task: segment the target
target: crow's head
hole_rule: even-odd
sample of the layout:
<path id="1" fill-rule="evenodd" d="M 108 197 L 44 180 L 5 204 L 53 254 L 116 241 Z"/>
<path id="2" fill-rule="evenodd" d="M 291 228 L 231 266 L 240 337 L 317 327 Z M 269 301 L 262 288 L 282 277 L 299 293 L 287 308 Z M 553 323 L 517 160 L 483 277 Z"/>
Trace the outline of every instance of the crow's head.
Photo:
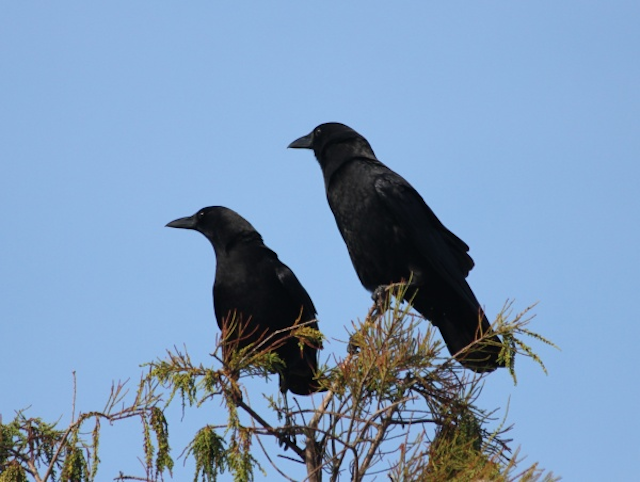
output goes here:
<path id="1" fill-rule="evenodd" d="M 330 162 L 334 158 L 344 159 L 346 157 L 369 157 L 375 159 L 375 156 L 371 147 L 367 140 L 357 132 L 351 128 L 341 123 L 326 123 L 318 126 L 309 134 L 298 139 L 289 144 L 288 148 L 304 148 L 313 150 L 316 158 L 324 169 Z"/>
<path id="2" fill-rule="evenodd" d="M 241 239 L 248 240 L 257 240 L 262 243 L 260 235 L 249 222 L 233 210 L 220 206 L 204 207 L 193 215 L 177 219 L 167 224 L 167 227 L 197 230 L 210 240 L 217 252 L 220 249 L 226 250 L 229 245 Z"/>

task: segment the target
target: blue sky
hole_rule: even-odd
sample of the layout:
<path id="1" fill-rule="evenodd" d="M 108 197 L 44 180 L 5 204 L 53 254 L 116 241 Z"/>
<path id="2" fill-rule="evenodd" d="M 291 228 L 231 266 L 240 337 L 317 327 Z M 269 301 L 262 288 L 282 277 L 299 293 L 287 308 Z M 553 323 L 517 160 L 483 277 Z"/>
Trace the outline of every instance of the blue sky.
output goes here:
<path id="1" fill-rule="evenodd" d="M 285 149 L 288 143 L 323 122 L 339 120 L 367 136 L 380 159 L 412 182 L 443 222 L 470 245 L 476 266 L 468 279 L 491 318 L 509 297 L 519 310 L 539 300 L 532 328 L 558 343 L 562 352 L 534 343 L 550 371 L 547 377 L 529 359 L 518 362 L 519 383 L 515 388 L 505 372 L 489 376 L 482 399 L 485 408 L 508 407 L 513 439 L 527 459 L 570 480 L 632 480 L 640 454 L 636 352 L 640 332 L 637 309 L 640 232 L 638 191 L 640 142 L 640 8 L 636 2 L 425 2 L 402 5 L 386 2 L 223 2 L 111 2 L 4 2 L 0 7 L 0 253 L 0 363 L 3 368 L 0 412 L 7 421 L 16 409 L 31 406 L 30 415 L 67 421 L 71 411 L 72 371 L 78 372 L 78 410 L 102 408 L 113 379 L 139 379 L 142 363 L 163 355 L 165 348 L 186 345 L 194 360 L 207 363 L 216 332 L 210 293 L 215 262 L 212 250 L 200 235 L 163 228 L 168 221 L 210 205 L 226 205 L 249 219 L 311 293 L 326 336 L 343 340 L 350 320 L 364 316 L 371 300 L 357 279 L 325 199 L 321 173 L 311 153 Z M 106 429 L 99 479 L 110 480 L 121 470 L 136 471 L 140 429 L 134 424 Z M 181 422 L 179 410 L 169 411 L 175 457 L 200 425 L 217 421 L 218 407 L 188 412 Z M 192 463 L 176 465 L 175 481 L 191 477 Z M 344 344 L 332 340 L 324 356 L 344 354 Z M 277 388 L 255 381 L 254 396 Z"/>

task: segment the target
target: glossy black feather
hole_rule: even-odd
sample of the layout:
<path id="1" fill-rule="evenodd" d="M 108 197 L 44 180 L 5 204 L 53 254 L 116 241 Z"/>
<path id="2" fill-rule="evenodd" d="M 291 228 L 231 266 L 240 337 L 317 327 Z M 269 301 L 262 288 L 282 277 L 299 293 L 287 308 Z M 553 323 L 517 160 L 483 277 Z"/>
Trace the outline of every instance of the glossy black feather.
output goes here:
<path id="1" fill-rule="evenodd" d="M 279 330 L 286 330 L 297 323 L 315 320 L 316 310 L 310 297 L 293 272 L 279 260 L 277 255 L 263 243 L 262 238 L 249 222 L 232 210 L 222 207 L 209 207 L 201 210 L 194 215 L 171 222 L 166 226 L 191 229 L 201 232 L 211 242 L 216 254 L 216 271 L 213 289 L 214 310 L 220 330 L 234 326 L 243 328 L 232 331 L 230 338 L 236 340 L 240 349 L 251 343 L 255 343 Z M 321 346 L 305 346 L 300 349 L 296 338 L 290 338 L 275 350 L 286 365 L 279 375 L 282 392 L 289 390 L 296 394 L 307 395 L 318 390 L 314 377 L 317 366 L 317 351 Z M 283 333 L 275 338 L 282 341 L 287 335 Z M 317 321 L 306 326 L 317 329 Z"/>
<path id="2" fill-rule="evenodd" d="M 499 339 L 495 334 L 492 339 L 495 345 L 469 351 L 463 357 L 459 352 L 479 338 L 479 334 L 490 332 L 490 325 L 465 278 L 474 265 L 465 243 L 443 225 L 416 190 L 403 178 L 378 160 L 367 140 L 348 126 L 336 123 L 322 124 L 309 134 L 293 142 L 289 147 L 313 149 L 323 173 L 327 198 L 359 279 L 367 290 L 372 291 L 380 286 L 411 279 L 411 285 L 405 298 L 413 300 L 413 307 L 439 328 L 450 352 L 465 366 L 476 371 L 490 371 L 498 367 Z"/>

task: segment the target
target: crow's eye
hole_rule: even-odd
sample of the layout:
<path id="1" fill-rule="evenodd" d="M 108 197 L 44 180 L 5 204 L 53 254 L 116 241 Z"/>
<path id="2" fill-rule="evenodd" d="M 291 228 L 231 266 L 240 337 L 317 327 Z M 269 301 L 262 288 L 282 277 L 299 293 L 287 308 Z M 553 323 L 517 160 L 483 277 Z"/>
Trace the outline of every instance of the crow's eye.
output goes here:
<path id="1" fill-rule="evenodd" d="M 320 136 L 322 132 L 323 131 L 319 128 L 318 127 L 315 131 L 314 135 L 316 136 Z"/>
<path id="2" fill-rule="evenodd" d="M 205 216 L 205 212 L 203 211 L 202 211 L 198 213 L 198 218 L 200 218 L 200 219 L 204 217 Z"/>

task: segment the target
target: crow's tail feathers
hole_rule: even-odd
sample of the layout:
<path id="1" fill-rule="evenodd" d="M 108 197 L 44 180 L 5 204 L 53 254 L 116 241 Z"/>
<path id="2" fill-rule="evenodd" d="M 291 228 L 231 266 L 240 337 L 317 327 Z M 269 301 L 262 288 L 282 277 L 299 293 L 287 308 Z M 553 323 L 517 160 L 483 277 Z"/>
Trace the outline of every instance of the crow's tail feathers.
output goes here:
<path id="1" fill-rule="evenodd" d="M 280 375 L 280 389 L 285 394 L 288 390 L 297 395 L 309 395 L 319 392 L 326 391 L 326 388 L 322 388 L 318 382 L 317 378 L 317 356 L 315 350 L 308 347 L 303 348 L 303 356 L 299 357 L 290 357 L 285 361 L 286 365 Z"/>
<path id="2" fill-rule="evenodd" d="M 286 373 L 280 376 L 280 388 L 283 393 L 289 391 L 297 395 L 302 395 L 304 396 L 323 391 L 326 391 L 326 388 L 321 388 L 316 379 L 314 379 L 313 375 L 307 376 L 303 376 L 299 374 L 291 373 Z"/>
<path id="3" fill-rule="evenodd" d="M 499 336 L 492 334 L 491 326 L 474 296 L 473 302 L 453 296 L 442 306 L 446 306 L 446 311 L 434 301 L 432 297 L 424 296 L 419 292 L 414 294 L 412 300 L 414 308 L 426 318 L 431 321 L 434 326 L 438 327 L 450 353 L 466 368 L 478 372 L 490 372 L 505 365 L 503 361 L 499 360 L 499 355 L 502 349 L 502 342 Z"/>
<path id="4" fill-rule="evenodd" d="M 502 346 L 502 340 L 496 335 L 489 335 L 492 331 L 489 323 L 485 315 L 480 311 L 476 314 L 472 313 L 457 317 L 445 316 L 434 323 L 439 329 L 449 351 L 464 367 L 477 372 L 490 372 L 505 365 L 503 361 L 499 360 L 499 356 Z"/>

